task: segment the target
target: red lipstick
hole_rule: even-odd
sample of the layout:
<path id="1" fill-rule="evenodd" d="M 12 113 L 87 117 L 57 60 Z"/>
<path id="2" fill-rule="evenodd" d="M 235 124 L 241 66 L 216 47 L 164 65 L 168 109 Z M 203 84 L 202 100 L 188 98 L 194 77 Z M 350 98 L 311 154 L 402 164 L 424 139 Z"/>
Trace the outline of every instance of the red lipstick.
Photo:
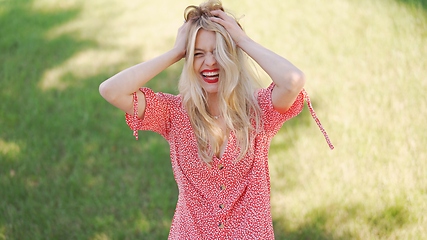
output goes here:
<path id="1" fill-rule="evenodd" d="M 203 80 L 208 83 L 217 83 L 219 79 L 219 69 L 214 69 L 210 70 L 206 69 L 207 70 L 203 70 L 201 73 Z"/>

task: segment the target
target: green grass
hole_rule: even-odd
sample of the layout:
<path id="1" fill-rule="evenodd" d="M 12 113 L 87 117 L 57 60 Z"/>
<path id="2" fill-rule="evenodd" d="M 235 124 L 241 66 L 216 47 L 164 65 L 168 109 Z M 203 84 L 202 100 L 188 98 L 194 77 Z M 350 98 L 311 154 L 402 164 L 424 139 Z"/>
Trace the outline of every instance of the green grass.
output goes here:
<path id="1" fill-rule="evenodd" d="M 172 46 L 186 6 L 200 1 L 106 1 L 0 0 L 0 239 L 166 239 L 175 207 L 177 191 L 172 174 L 167 143 L 155 133 L 140 133 L 140 140 L 136 142 L 124 121 L 123 114 L 104 101 L 98 94 L 98 84 L 123 68 L 153 57 Z M 425 120 L 427 109 L 427 0 L 375 0 L 239 1 L 223 0 L 224 4 L 238 16 L 249 35 L 262 44 L 288 58 L 303 70 L 308 78 L 306 88 L 310 95 L 317 113 L 336 147 L 334 151 L 329 150 L 307 109 L 299 116 L 286 123 L 273 142 L 270 157 L 272 192 L 272 207 L 276 239 L 427 239 L 427 125 Z M 175 93 L 182 62 L 162 73 L 148 84 L 155 90 Z"/>

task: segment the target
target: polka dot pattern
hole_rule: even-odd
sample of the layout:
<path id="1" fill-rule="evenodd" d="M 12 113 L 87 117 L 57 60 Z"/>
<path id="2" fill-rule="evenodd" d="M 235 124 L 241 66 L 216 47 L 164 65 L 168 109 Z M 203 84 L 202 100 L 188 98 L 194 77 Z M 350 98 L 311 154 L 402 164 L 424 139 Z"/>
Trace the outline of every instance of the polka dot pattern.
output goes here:
<path id="1" fill-rule="evenodd" d="M 138 130 L 148 130 L 156 132 L 163 136 L 168 142 L 170 146 L 170 154 L 174 177 L 178 186 L 179 193 L 176 208 L 169 235 L 169 239 L 274 239 L 273 227 L 270 209 L 270 180 L 268 166 L 268 152 L 271 140 L 285 121 L 299 114 L 302 110 L 306 94 L 304 90 L 300 93 L 291 107 L 286 113 L 281 114 L 274 110 L 271 101 L 271 95 L 274 84 L 271 84 L 268 88 L 259 90 L 257 97 L 262 113 L 263 129 L 256 136 L 252 146 L 254 154 L 247 154 L 242 160 L 235 162 L 239 152 L 235 134 L 231 131 L 225 151 L 221 158 L 214 156 L 210 167 L 198 157 L 197 143 L 187 114 L 182 105 L 182 97 L 163 93 L 155 93 L 149 88 L 140 88 L 145 95 L 147 103 L 143 120 L 137 117 L 137 97 L 134 93 L 134 116 L 126 114 L 126 122 L 134 132 L 135 137 L 138 137 Z"/>

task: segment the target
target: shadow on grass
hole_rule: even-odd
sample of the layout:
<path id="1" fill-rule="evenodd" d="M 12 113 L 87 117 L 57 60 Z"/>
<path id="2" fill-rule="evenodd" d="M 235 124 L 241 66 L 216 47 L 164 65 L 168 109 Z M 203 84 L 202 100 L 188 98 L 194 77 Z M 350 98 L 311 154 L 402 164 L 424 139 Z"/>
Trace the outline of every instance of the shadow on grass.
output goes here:
<path id="1" fill-rule="evenodd" d="M 404 6 L 408 7 L 416 16 L 420 16 L 422 18 L 427 21 L 427 0 L 394 0 L 399 3 L 400 3 Z M 422 16 L 419 15 L 423 14 L 422 15 Z"/>
<path id="2" fill-rule="evenodd" d="M 48 12 L 35 10 L 31 0 L 1 1 L 0 24 L 0 79 L 0 127 L 0 238 L 13 239 L 93 239 L 105 236 L 117 239 L 166 238 L 176 202 L 177 193 L 170 165 L 167 143 L 154 133 L 142 133 L 139 141 L 135 141 L 129 128 L 125 125 L 123 113 L 115 109 L 100 97 L 98 91 L 98 84 L 112 74 L 106 68 L 106 73 L 79 80 L 84 83 L 61 91 L 55 90 L 43 91 L 37 86 L 45 71 L 60 65 L 80 51 L 98 47 L 94 41 L 76 39 L 72 33 L 66 33 L 52 39 L 45 38 L 49 31 L 77 18 L 81 11 L 79 7 Z M 77 76 L 67 76 L 66 80 Z M 169 73 L 160 77 L 175 74 Z"/>
<path id="3" fill-rule="evenodd" d="M 336 234 L 328 228 L 328 225 L 333 218 L 336 213 L 338 209 L 337 207 L 333 208 L 324 206 L 326 207 L 314 209 L 307 213 L 305 217 L 304 216 L 305 221 L 301 224 L 296 227 L 292 228 L 290 226 L 292 220 L 286 219 L 281 219 L 274 222 L 276 239 L 281 240 L 331 240 L 352 239 L 353 237 L 350 233 L 346 233 L 341 236 L 336 236 Z M 344 221 L 348 221 L 349 219 L 357 217 L 357 211 L 347 209 Z"/>
<path id="4" fill-rule="evenodd" d="M 371 227 L 371 231 L 375 232 L 377 236 L 380 236 L 385 238 L 390 236 L 394 230 L 404 227 L 410 221 L 411 216 L 405 205 L 408 204 L 403 202 L 384 207 L 384 208 L 379 211 L 374 213 L 367 217 L 367 221 L 368 221 Z"/>
<path id="5" fill-rule="evenodd" d="M 427 0 L 395 0 L 398 2 L 406 4 L 412 7 L 420 8 L 424 10 L 427 14 Z"/>
<path id="6" fill-rule="evenodd" d="M 274 221 L 276 239 L 281 240 L 334 240 L 357 239 L 361 236 L 345 227 L 347 224 L 351 223 L 356 219 L 366 225 L 369 229 L 357 229 L 360 231 L 368 231 L 372 233 L 380 239 L 389 239 L 393 231 L 404 227 L 410 220 L 410 214 L 405 206 L 405 202 L 398 202 L 398 203 L 386 206 L 378 211 L 372 211 L 362 204 L 344 205 L 340 202 L 333 205 L 319 207 L 308 212 L 304 217 L 305 221 L 296 227 L 291 228 L 290 219 L 282 219 Z M 341 225 L 335 225 L 338 221 Z"/>

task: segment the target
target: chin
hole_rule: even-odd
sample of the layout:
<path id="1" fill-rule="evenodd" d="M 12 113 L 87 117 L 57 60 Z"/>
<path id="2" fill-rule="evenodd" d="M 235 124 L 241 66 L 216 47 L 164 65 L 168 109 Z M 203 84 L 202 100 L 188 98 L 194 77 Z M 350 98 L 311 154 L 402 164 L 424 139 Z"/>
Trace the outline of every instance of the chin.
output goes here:
<path id="1" fill-rule="evenodd" d="M 217 94 L 218 92 L 218 88 L 204 88 L 205 92 L 208 94 Z"/>
<path id="2" fill-rule="evenodd" d="M 202 86 L 203 90 L 208 94 L 214 94 L 218 93 L 218 87 L 216 83 L 215 85 L 217 86 L 211 86 L 214 84 L 210 84 L 210 86 Z"/>

